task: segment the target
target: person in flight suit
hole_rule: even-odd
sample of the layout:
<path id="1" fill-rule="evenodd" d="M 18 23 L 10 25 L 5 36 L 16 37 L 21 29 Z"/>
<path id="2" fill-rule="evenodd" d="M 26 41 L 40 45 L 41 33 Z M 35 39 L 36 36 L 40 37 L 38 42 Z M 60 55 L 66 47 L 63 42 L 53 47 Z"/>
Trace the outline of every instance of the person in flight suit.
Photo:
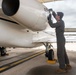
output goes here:
<path id="1" fill-rule="evenodd" d="M 62 19 L 64 15 L 62 12 L 57 12 L 57 15 L 52 9 L 51 12 L 52 10 L 52 15 L 53 15 L 57 22 L 55 23 L 52 22 L 51 18 L 51 14 L 49 14 L 48 18 L 48 22 L 51 27 L 54 28 L 55 28 L 57 41 L 57 56 L 59 64 L 59 69 L 55 71 L 58 73 L 64 73 L 68 71 L 66 70 L 70 70 L 72 68 L 69 62 L 69 60 L 66 52 L 65 45 L 65 41 L 64 32 L 65 24 L 63 20 Z"/>

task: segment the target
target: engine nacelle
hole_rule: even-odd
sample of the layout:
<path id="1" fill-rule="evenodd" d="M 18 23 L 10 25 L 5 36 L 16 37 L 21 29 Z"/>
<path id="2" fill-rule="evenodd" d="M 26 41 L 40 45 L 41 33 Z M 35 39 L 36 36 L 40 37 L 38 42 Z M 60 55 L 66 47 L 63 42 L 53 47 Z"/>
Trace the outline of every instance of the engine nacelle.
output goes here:
<path id="1" fill-rule="evenodd" d="M 47 25 L 46 22 L 47 22 L 47 18 L 44 10 L 44 6 L 37 1 L 38 0 L 3 0 L 2 3 L 2 9 L 5 15 L 10 16 L 10 18 L 12 18 L 21 25 L 22 25 L 32 30 L 36 31 L 40 31 L 45 29 Z"/>

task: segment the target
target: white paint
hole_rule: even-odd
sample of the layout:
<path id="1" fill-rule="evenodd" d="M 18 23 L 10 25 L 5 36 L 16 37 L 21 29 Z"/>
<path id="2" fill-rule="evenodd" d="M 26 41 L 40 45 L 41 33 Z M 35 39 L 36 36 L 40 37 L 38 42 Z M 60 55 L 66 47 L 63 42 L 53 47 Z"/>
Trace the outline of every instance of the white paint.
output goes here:
<path id="1" fill-rule="evenodd" d="M 34 43 L 33 42 L 33 34 L 31 32 L 27 32 L 27 30 L 23 31 L 24 30 L 23 27 L 19 26 L 19 25 L 8 22 L 0 20 L 0 46 L 9 47 L 35 47 L 40 45 L 42 44 L 36 43 L 38 44 Z"/>
<path id="2" fill-rule="evenodd" d="M 14 19 L 19 23 L 22 25 L 27 27 L 32 30 L 36 31 L 40 31 L 46 29 L 47 24 L 46 26 L 47 18 L 44 10 L 44 6 L 36 0 L 20 0 L 20 5 L 18 10 L 16 14 L 13 16 L 11 17 Z"/>
<path id="3" fill-rule="evenodd" d="M 34 37 L 35 39 L 34 34 L 34 33 L 33 31 L 27 32 L 27 31 L 26 27 L 32 30 L 37 30 L 35 31 L 39 30 L 38 31 L 46 29 L 47 26 L 46 21 L 47 21 L 46 12 L 44 10 L 44 6 L 40 3 L 35 0 L 25 0 L 27 1 L 23 0 L 20 0 L 20 7 L 17 13 L 13 16 L 11 17 L 18 22 L 21 26 L 19 26 L 16 24 L 15 24 L 8 22 L 0 20 L 0 46 L 7 47 L 34 47 L 42 45 L 42 43 L 36 43 L 38 42 L 34 43 Z M 1 16 L 5 17 L 5 18 L 9 16 L 6 16 L 1 13 L 2 14 Z M 22 26 L 24 26 L 25 26 L 24 28 Z M 36 33 L 38 32 L 34 32 Z M 39 34 L 35 34 L 37 35 Z M 24 29 L 25 28 L 25 31 Z"/>
<path id="4" fill-rule="evenodd" d="M 1 9 L 2 0 L 0 0 L 0 7 Z"/>

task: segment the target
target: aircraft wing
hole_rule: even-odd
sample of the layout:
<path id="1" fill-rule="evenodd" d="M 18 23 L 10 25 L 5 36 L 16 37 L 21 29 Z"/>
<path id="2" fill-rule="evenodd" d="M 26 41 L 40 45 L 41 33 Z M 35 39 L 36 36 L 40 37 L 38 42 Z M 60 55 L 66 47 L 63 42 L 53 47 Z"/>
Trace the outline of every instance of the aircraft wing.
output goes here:
<path id="1" fill-rule="evenodd" d="M 48 42 L 49 44 L 49 42 L 54 43 L 56 43 L 56 37 L 54 32 L 48 33 L 50 32 L 40 32 L 40 35 L 34 35 L 33 42 L 34 43 L 44 43 Z M 65 35 L 66 41 L 66 43 L 76 43 L 76 33 L 74 32 L 65 32 L 64 37 Z M 47 36 L 48 36 L 48 37 L 47 38 Z"/>
<path id="2" fill-rule="evenodd" d="M 39 32 L 39 34 L 38 35 L 34 35 L 33 42 L 36 43 L 44 43 L 48 42 L 49 44 L 49 42 L 54 43 L 56 43 L 56 39 L 55 30 L 53 28 L 49 27 L 44 31 Z M 65 32 L 64 35 L 66 39 L 66 43 L 71 43 L 76 42 L 76 28 L 65 28 Z"/>
<path id="3" fill-rule="evenodd" d="M 43 3 L 55 1 L 62 1 L 60 0 L 37 0 L 42 3 Z"/>
<path id="4" fill-rule="evenodd" d="M 38 35 L 34 35 L 33 42 L 36 43 L 40 43 L 38 42 L 42 43 L 49 42 L 53 43 L 56 42 L 56 38 L 55 33 L 51 32 L 50 34 L 47 32 L 42 31 L 42 33 L 41 31 Z"/>

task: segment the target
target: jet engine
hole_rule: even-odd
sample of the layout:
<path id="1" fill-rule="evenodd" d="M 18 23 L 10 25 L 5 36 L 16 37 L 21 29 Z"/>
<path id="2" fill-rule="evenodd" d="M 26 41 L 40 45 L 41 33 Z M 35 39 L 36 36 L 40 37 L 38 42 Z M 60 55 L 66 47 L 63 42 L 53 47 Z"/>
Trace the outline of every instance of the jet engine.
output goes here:
<path id="1" fill-rule="evenodd" d="M 28 28 L 34 31 L 40 31 L 46 29 L 47 26 L 46 21 L 47 23 L 47 18 L 44 10 L 44 6 L 36 0 L 3 0 L 2 3 L 2 9 L 5 15 L 6 15 L 13 19 L 18 23 L 21 25 L 23 25 L 23 26 Z"/>

